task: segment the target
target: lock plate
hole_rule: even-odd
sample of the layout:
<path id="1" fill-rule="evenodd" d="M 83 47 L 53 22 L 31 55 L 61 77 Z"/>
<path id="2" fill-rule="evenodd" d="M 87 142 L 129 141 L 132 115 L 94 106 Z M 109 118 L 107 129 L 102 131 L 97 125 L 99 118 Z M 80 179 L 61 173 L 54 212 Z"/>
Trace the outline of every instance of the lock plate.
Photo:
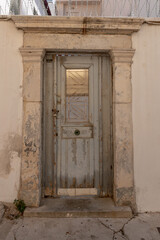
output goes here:
<path id="1" fill-rule="evenodd" d="M 78 128 L 73 126 L 74 127 L 70 126 L 62 126 L 62 138 L 70 139 L 77 138 L 93 138 L 93 128 L 92 126 L 88 126 L 84 127 L 80 126 Z"/>

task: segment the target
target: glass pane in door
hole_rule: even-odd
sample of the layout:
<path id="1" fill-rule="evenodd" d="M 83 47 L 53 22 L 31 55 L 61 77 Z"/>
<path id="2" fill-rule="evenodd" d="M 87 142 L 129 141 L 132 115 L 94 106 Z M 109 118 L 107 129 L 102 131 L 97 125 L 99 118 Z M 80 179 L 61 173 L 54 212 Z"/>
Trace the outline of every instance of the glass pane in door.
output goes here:
<path id="1" fill-rule="evenodd" d="M 70 69 L 66 70 L 66 122 L 73 122 L 71 123 L 77 122 L 81 123 L 82 122 L 88 122 L 88 116 L 89 96 L 89 86 L 88 73 L 88 69 Z"/>

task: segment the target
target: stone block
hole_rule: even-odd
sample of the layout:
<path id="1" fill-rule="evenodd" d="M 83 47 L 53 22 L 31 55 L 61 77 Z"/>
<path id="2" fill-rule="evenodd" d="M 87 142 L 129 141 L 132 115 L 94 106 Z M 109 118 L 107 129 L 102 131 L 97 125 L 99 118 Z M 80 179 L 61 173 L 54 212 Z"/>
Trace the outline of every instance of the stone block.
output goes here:
<path id="1" fill-rule="evenodd" d="M 55 49 L 64 51 L 64 49 L 69 50 L 74 50 L 79 49 L 79 51 L 87 50 L 89 51 L 94 50 L 100 50 L 105 52 L 113 48 L 123 48 L 121 49 L 131 48 L 131 36 L 123 35 L 96 35 L 95 34 L 93 38 L 93 35 L 71 34 L 58 34 L 38 33 L 25 33 L 24 38 L 24 47 L 31 46 L 35 48 Z"/>
<path id="2" fill-rule="evenodd" d="M 121 63 L 117 63 L 113 65 L 113 85 L 113 102 L 116 103 L 131 103 L 132 101 L 132 97 L 131 80 L 131 68 L 129 63 L 127 64 Z"/>
<path id="3" fill-rule="evenodd" d="M 41 196 L 41 192 L 40 188 L 37 190 L 21 190 L 19 194 L 19 198 L 24 200 L 25 204 L 30 207 L 38 207 L 40 206 Z"/>
<path id="4" fill-rule="evenodd" d="M 126 188 L 133 187 L 133 150 L 132 129 L 132 122 L 131 113 L 132 111 L 131 104 L 114 104 L 113 109 L 114 107 L 113 125 L 113 129 L 114 155 L 114 181 L 117 189 L 118 188 Z"/>
<path id="5" fill-rule="evenodd" d="M 30 205 L 33 198 L 33 202 L 34 200 L 39 198 L 39 196 L 36 196 L 36 193 L 39 194 L 41 187 L 40 188 L 41 178 L 41 110 L 41 103 L 39 102 L 24 102 L 24 110 L 25 108 L 24 116 L 23 137 L 23 149 L 22 156 L 21 177 L 21 191 L 20 196 L 21 194 L 23 197 L 23 193 L 28 191 L 29 196 L 25 195 L 29 200 L 30 198 Z M 32 195 L 34 192 L 34 198 Z M 32 205 L 35 205 L 34 201 Z M 26 201 L 24 197 L 22 198 Z"/>
<path id="6" fill-rule="evenodd" d="M 23 89 L 23 97 L 24 101 L 42 101 L 42 83 L 40 79 L 41 79 L 41 63 L 39 62 L 25 62 L 24 65 L 24 72 Z"/>

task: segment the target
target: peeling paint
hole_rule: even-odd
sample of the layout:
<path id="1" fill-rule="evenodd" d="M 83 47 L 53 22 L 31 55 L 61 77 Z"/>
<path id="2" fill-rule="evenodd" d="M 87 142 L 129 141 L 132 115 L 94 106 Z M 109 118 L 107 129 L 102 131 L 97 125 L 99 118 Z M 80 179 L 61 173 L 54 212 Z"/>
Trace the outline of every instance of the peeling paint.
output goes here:
<path id="1" fill-rule="evenodd" d="M 37 121 L 38 119 L 38 113 L 36 112 L 32 113 L 34 114 L 29 114 L 26 121 L 25 127 L 24 144 L 24 152 L 25 152 L 27 157 L 29 157 L 30 153 L 34 154 L 33 155 L 37 152 L 38 148 L 37 146 L 38 142 L 39 131 L 38 126 L 39 126 Z"/>
<path id="2" fill-rule="evenodd" d="M 26 154 L 28 157 L 30 152 L 31 153 L 32 151 L 33 155 L 36 153 L 37 149 L 37 147 L 35 143 L 31 141 L 27 141 L 29 140 L 26 138 L 24 140 L 25 147 L 24 152 L 26 152 Z"/>

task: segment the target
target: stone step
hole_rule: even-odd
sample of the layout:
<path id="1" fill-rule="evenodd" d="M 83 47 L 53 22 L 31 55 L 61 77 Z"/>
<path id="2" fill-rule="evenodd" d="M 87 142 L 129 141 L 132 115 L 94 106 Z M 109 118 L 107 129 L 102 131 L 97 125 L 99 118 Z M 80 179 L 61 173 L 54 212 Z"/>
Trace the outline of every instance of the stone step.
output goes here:
<path id="1" fill-rule="evenodd" d="M 130 207 L 125 206 L 119 207 L 115 206 L 113 200 L 110 198 L 92 198 L 80 197 L 78 198 L 57 198 L 51 199 L 47 198 L 42 200 L 41 206 L 38 208 L 26 208 L 24 215 L 26 217 L 33 217 L 54 218 L 131 218 L 132 216 L 132 212 L 130 208 Z"/>

